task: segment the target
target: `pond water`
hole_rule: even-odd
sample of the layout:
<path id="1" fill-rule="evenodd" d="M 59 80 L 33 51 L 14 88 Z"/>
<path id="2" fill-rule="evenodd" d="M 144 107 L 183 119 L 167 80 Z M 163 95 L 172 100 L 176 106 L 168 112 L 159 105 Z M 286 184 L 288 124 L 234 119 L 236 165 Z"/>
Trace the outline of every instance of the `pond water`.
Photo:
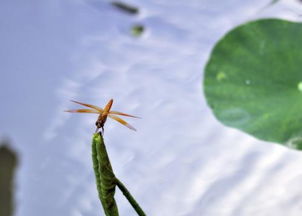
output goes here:
<path id="1" fill-rule="evenodd" d="M 209 0 L 170 1 L 166 0 L 127 0 L 128 4 L 139 8 L 139 14 L 133 15 L 123 12 L 104 0 L 63 0 L 25 1 L 5 0 L 0 2 L 0 66 L 1 70 L 0 89 L 1 108 L 0 119 L 0 137 L 10 142 L 9 146 L 19 154 L 15 183 L 15 216 L 52 216 L 56 215 L 83 216 L 104 215 L 97 195 L 91 159 L 91 136 L 95 129 L 96 116 L 92 114 L 70 114 L 62 111 L 80 107 L 69 101 L 72 99 L 101 106 L 105 105 L 110 98 L 114 98 L 113 109 L 142 117 L 142 119 L 129 119 L 129 123 L 136 128 L 136 133 L 109 119 L 105 126 L 105 140 L 113 168 L 117 176 L 128 188 L 149 216 L 162 216 L 241 216 L 258 215 L 293 216 L 300 215 L 302 210 L 302 172 L 300 168 L 302 153 L 274 144 L 261 142 L 250 136 L 224 126 L 215 119 L 206 103 L 201 85 L 204 66 L 214 45 L 227 31 L 244 22 L 264 17 L 277 17 L 301 21 L 302 6 L 297 0 L 281 1 L 266 8 L 270 1 L 250 0 L 246 1 L 232 0 L 227 1 Z M 136 215 L 121 193 L 117 190 L 116 197 L 121 215 Z M 134 36 L 130 28 L 136 25 L 145 26 L 141 36 Z"/>

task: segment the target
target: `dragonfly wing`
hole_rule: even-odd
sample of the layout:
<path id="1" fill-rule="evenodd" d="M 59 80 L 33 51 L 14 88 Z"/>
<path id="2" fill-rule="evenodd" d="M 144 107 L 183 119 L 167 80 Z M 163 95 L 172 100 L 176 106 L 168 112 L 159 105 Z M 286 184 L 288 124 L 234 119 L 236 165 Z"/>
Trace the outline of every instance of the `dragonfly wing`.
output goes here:
<path id="1" fill-rule="evenodd" d="M 80 102 L 72 100 L 71 101 L 73 102 L 81 105 L 86 106 L 98 111 L 103 112 L 103 109 L 97 106 L 93 105 Z"/>
<path id="2" fill-rule="evenodd" d="M 136 116 L 135 116 L 120 112 L 116 111 L 110 111 L 109 114 L 120 115 L 130 117 L 137 118 L 141 118 Z"/>
<path id="3" fill-rule="evenodd" d="M 103 112 L 101 112 L 96 110 L 88 109 L 75 109 L 71 110 L 65 110 L 65 112 L 78 113 L 92 113 L 99 114 Z"/>
<path id="4" fill-rule="evenodd" d="M 114 115 L 110 114 L 108 116 L 113 119 L 117 121 L 130 129 L 136 131 L 136 129 L 132 126 L 122 119 Z"/>

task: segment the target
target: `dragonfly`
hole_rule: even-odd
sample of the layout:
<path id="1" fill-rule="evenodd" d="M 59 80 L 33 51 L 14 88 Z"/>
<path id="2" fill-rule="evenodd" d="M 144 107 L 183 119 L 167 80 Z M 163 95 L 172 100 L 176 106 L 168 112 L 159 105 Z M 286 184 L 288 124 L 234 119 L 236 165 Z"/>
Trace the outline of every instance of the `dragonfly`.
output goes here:
<path id="1" fill-rule="evenodd" d="M 97 128 L 95 132 L 96 134 L 101 127 L 102 132 L 104 132 L 104 125 L 108 117 L 115 120 L 125 126 L 132 130 L 136 131 L 136 129 L 124 120 L 119 117 L 118 116 L 118 115 L 135 118 L 141 118 L 136 116 L 116 111 L 112 111 L 111 108 L 113 103 L 113 99 L 110 99 L 109 101 L 104 108 L 101 108 L 97 106 L 72 100 L 71 101 L 77 104 L 79 104 L 83 106 L 89 107 L 91 109 L 79 109 L 65 110 L 65 112 L 76 113 L 90 113 L 99 114 L 98 118 L 95 124 Z"/>

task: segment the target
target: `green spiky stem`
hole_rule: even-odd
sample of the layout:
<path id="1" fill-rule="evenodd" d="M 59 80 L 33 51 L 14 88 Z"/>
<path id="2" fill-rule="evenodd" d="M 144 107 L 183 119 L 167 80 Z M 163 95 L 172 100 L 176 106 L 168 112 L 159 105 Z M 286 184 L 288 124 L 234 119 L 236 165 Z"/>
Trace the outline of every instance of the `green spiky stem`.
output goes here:
<path id="1" fill-rule="evenodd" d="M 119 179 L 116 179 L 116 183 L 118 187 L 122 192 L 132 206 L 139 216 L 146 216 L 146 215 L 142 209 L 134 198 L 130 193 L 128 190 Z"/>
<path id="2" fill-rule="evenodd" d="M 102 135 L 99 133 L 95 133 L 93 137 L 92 144 L 92 156 L 93 164 L 96 180 L 97 187 L 99 198 L 101 202 L 106 216 L 119 216 L 118 209 L 114 198 L 116 182 L 116 179 L 112 169 L 111 165 L 103 139 Z"/>
<path id="3" fill-rule="evenodd" d="M 98 195 L 100 200 L 103 206 L 103 203 L 101 193 L 101 183 L 100 179 L 99 166 L 97 157 L 96 144 L 94 140 L 93 139 L 92 146 L 92 155 L 93 167 L 95 175 L 97 189 L 98 191 Z"/>
<path id="4" fill-rule="evenodd" d="M 139 205 L 124 185 L 115 177 L 107 152 L 102 135 L 101 133 L 94 133 L 92 141 L 92 156 L 93 166 L 95 174 L 96 182 L 98 193 L 99 198 L 106 216 L 119 216 L 118 209 L 114 198 L 115 190 L 116 185 L 122 192 L 132 206 L 139 216 L 146 216 L 146 215 Z"/>

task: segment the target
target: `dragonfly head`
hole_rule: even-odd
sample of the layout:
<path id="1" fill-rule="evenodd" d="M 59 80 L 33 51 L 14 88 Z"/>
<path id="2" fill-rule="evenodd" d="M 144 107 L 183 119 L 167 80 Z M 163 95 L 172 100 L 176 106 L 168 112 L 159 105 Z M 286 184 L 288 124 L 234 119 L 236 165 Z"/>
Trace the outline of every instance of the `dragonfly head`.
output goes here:
<path id="1" fill-rule="evenodd" d="M 98 120 L 95 124 L 97 128 L 101 128 L 102 127 L 102 123 L 99 121 Z"/>

